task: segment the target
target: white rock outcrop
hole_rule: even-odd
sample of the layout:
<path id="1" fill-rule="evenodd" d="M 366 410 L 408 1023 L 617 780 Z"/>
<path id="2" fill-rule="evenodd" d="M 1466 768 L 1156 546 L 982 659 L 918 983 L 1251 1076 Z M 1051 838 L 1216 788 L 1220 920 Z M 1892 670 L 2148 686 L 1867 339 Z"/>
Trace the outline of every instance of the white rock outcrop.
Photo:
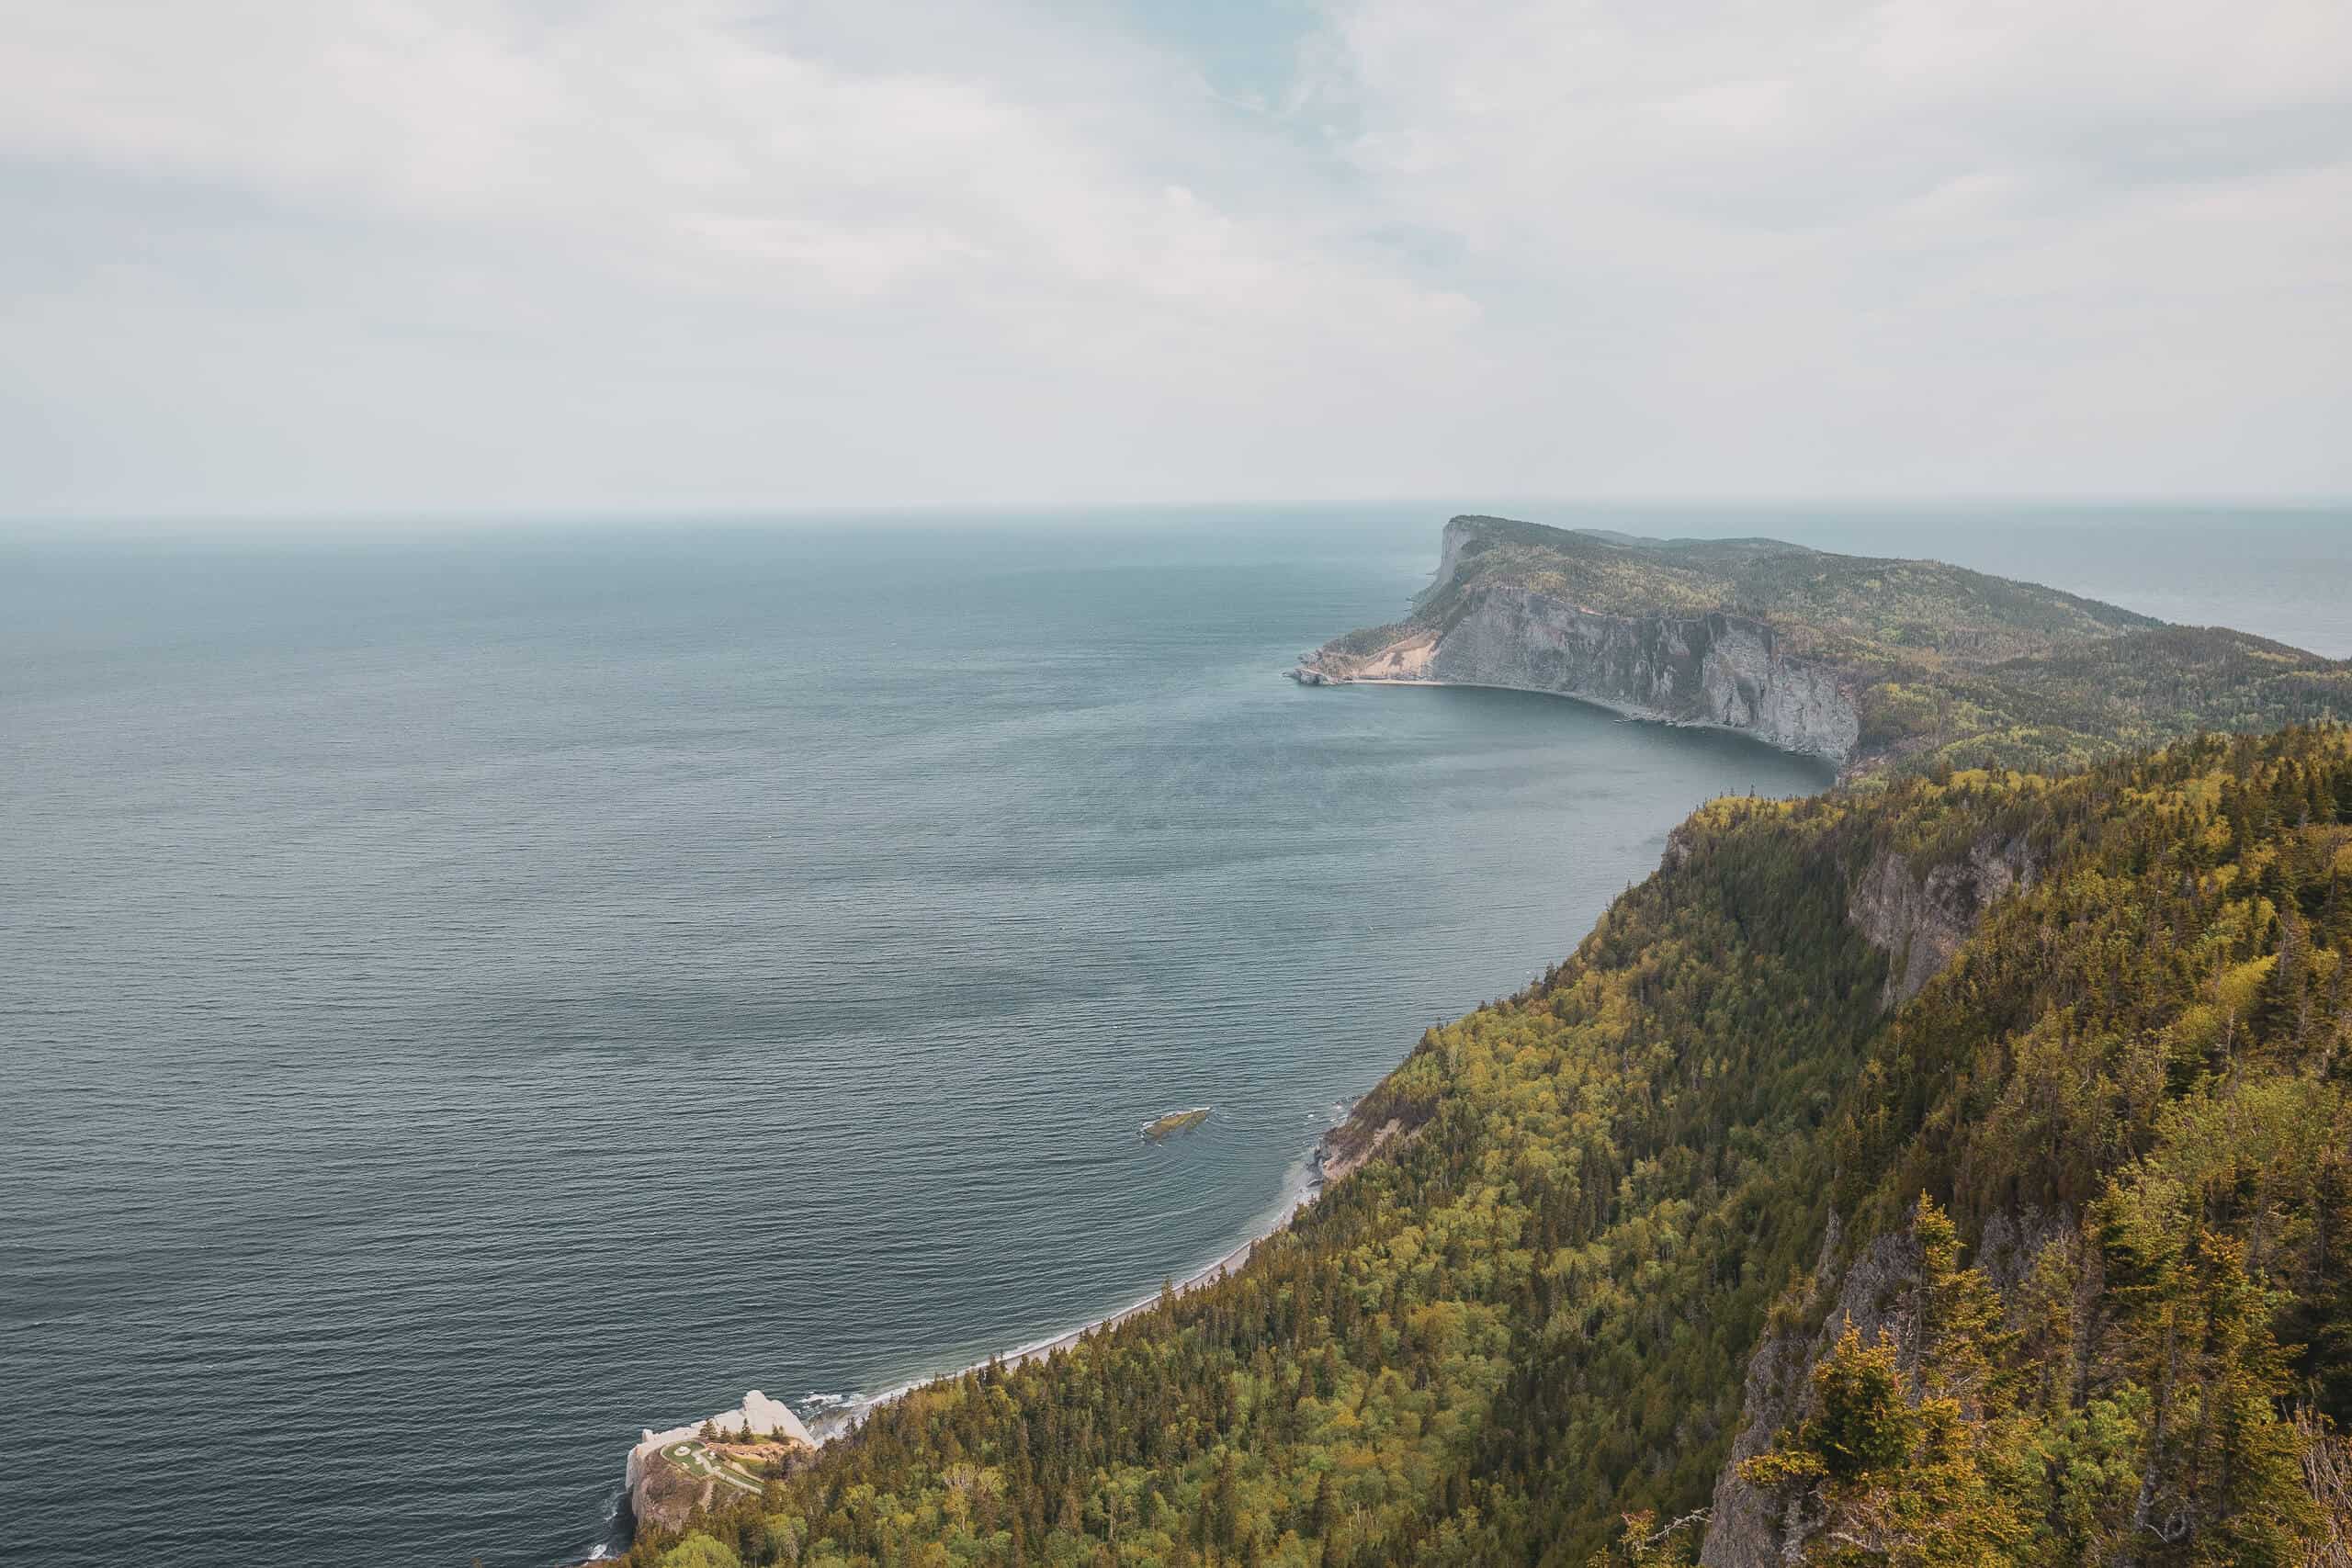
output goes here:
<path id="1" fill-rule="evenodd" d="M 696 1422 L 659 1432 L 644 1428 L 640 1440 L 630 1451 L 626 1465 L 626 1483 L 634 1490 L 641 1477 L 647 1457 L 668 1443 L 697 1438 L 707 1424 L 726 1434 L 747 1429 L 756 1436 L 775 1436 L 813 1449 L 819 1446 L 804 1423 L 789 1407 L 756 1390 L 748 1391 L 741 1405 Z"/>

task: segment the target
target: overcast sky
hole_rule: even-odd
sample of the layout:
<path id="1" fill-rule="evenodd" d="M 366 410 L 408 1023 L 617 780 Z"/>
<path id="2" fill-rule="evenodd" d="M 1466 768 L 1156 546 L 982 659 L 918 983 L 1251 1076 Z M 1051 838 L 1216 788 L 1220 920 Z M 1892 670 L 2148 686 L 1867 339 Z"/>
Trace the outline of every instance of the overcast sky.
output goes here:
<path id="1" fill-rule="evenodd" d="M 1523 494 L 1569 497 L 2340 496 L 2352 490 L 2352 4 L 2337 0 L 0 0 L 0 514 L 276 516 Z"/>

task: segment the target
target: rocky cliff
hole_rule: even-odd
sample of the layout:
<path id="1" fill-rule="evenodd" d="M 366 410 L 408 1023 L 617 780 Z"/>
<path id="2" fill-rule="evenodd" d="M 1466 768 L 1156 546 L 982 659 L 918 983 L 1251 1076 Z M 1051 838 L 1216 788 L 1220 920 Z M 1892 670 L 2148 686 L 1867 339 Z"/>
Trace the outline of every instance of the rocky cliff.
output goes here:
<path id="1" fill-rule="evenodd" d="M 692 1474 L 678 1463 L 658 1450 L 631 1465 L 628 1493 L 630 1517 L 637 1529 L 675 1529 L 711 1506 L 720 1486 L 714 1476 Z"/>
<path id="2" fill-rule="evenodd" d="M 1762 1568 L 1792 1560 L 1820 1527 L 1792 1506 L 1784 1510 L 1738 1477 L 1739 1465 L 1768 1450 L 1777 1434 L 1817 1413 L 1810 1375 L 1849 1324 L 1871 1343 L 1884 1331 L 1906 1348 L 1905 1371 L 1913 1366 L 1921 1252 L 1917 1237 L 1907 1230 L 1881 1235 L 1844 1258 L 1838 1216 L 1833 1213 L 1805 1301 L 1790 1303 L 1794 1323 L 1768 1332 L 1750 1359 L 1743 1392 L 1743 1423 L 1716 1483 L 1705 1518 L 1700 1568 Z M 1977 1259 L 2004 1293 L 2013 1291 L 2047 1247 L 2067 1247 L 2078 1222 L 2074 1212 L 2030 1209 L 1989 1217 Z"/>
<path id="3" fill-rule="evenodd" d="M 1879 1236 L 1849 1259 L 1843 1258 L 1838 1219 L 1833 1212 L 1807 1299 L 1791 1303 L 1793 1324 L 1768 1333 L 1750 1357 L 1742 1397 L 1742 1425 L 1714 1487 L 1703 1540 L 1701 1568 L 1760 1568 L 1786 1559 L 1789 1544 L 1804 1540 L 1812 1521 L 1776 1513 L 1768 1498 L 1738 1478 L 1738 1468 L 1808 1412 L 1810 1372 L 1849 1322 L 1871 1340 L 1883 1327 L 1909 1342 L 1908 1293 L 1917 1283 L 1919 1250 L 1908 1233 Z M 1990 835 L 1976 840 L 1961 859 L 1919 872 L 1905 855 L 1891 852 L 1875 856 L 1852 886 L 1848 921 L 1891 961 L 1881 1004 L 1891 1010 L 1910 1000 L 1952 961 L 1988 908 L 2013 890 L 2031 884 L 2035 867 L 2023 837 Z M 2019 1216 L 1994 1215 L 1981 1245 L 1983 1260 L 1997 1282 L 2007 1286 L 2021 1276 L 2034 1253 L 2068 1232 L 2074 1216 L 2030 1211 Z M 1669 860 L 1689 852 L 1669 840 Z"/>
<path id="4" fill-rule="evenodd" d="M 647 1428 L 627 1456 L 624 1479 L 632 1517 L 639 1528 L 673 1529 L 711 1506 L 715 1498 L 733 1493 L 758 1494 L 760 1471 L 780 1462 L 797 1462 L 814 1453 L 819 1443 L 797 1415 L 783 1404 L 755 1390 L 747 1393 L 741 1406 L 690 1424 L 658 1432 Z"/>
<path id="5" fill-rule="evenodd" d="M 1457 516 L 1443 528 L 1440 564 L 1432 582 L 1415 598 L 1415 618 L 1363 646 L 1366 635 L 1340 639 L 1306 657 L 1293 674 L 1305 684 L 1405 682 L 1505 687 L 1573 696 L 1645 719 L 1738 729 L 1789 750 L 1818 755 L 1842 766 L 1854 756 L 1861 732 L 1850 674 L 1827 663 L 1790 656 L 1770 625 L 1728 612 L 1687 613 L 1663 605 L 1656 615 L 1600 612 L 1538 586 L 1487 581 L 1470 570 L 1491 548 L 1499 520 Z"/>
<path id="6" fill-rule="evenodd" d="M 1763 1495 L 1738 1477 L 1739 1465 L 1768 1450 L 1776 1435 L 1803 1416 L 1808 1403 L 1810 1372 L 1849 1322 L 1872 1341 L 1883 1327 L 1898 1330 L 1903 1294 L 1917 1279 L 1918 1252 L 1908 1235 L 1880 1237 L 1850 1261 L 1841 1260 L 1838 1222 L 1833 1213 L 1808 1299 L 1796 1304 L 1801 1322 L 1768 1333 L 1749 1359 L 1743 1392 L 1743 1423 L 1711 1497 L 1700 1560 L 1702 1568 L 1762 1568 L 1781 1558 L 1782 1542 L 1804 1536 L 1806 1521 L 1784 1515 Z"/>
<path id="7" fill-rule="evenodd" d="M 1331 644 L 1303 661 L 1295 677 L 1309 684 L 1402 681 L 1505 687 L 1577 696 L 1635 716 L 1671 723 L 1702 724 L 1746 732 L 1785 750 L 1821 756 L 1842 766 L 1855 755 L 1860 729 L 1849 675 L 1830 666 L 1785 655 L 1771 626 L 1726 613 L 1635 616 L 1599 614 L 1532 589 L 1498 585 L 1471 592 L 1440 627 L 1417 626 L 1361 656 Z"/>
<path id="8" fill-rule="evenodd" d="M 2014 888 L 2030 884 L 2034 867 L 2023 838 L 1985 838 L 1973 844 L 1962 860 L 1917 873 L 1905 855 L 1890 852 L 1877 858 L 1856 884 L 1849 901 L 1849 919 L 1871 944 L 1891 957 L 1883 1004 L 1895 1008 L 1917 994 L 1956 954 L 1984 911 Z"/>

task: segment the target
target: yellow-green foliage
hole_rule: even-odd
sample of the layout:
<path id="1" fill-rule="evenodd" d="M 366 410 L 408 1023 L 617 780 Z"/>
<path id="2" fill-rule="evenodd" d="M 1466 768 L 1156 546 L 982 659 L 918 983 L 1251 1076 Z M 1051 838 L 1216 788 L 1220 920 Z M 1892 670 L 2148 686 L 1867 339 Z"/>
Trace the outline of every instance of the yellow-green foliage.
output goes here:
<path id="1" fill-rule="evenodd" d="M 741 1560 L 734 1551 L 705 1533 L 695 1532 L 667 1550 L 659 1560 L 659 1568 L 741 1568 Z"/>
<path id="2" fill-rule="evenodd" d="M 1799 1517 L 1839 1521 L 1873 1562 L 2290 1562 L 2322 1527 L 2297 1462 L 2326 1419 L 2352 1419 L 2352 1031 L 2343 958 L 2352 948 L 2352 739 L 2336 728 L 2199 742 L 2055 780 L 1987 768 L 1802 802 L 1715 801 L 1677 833 L 1666 867 L 1615 905 L 1576 953 L 1528 990 L 1432 1031 L 1358 1111 L 1407 1131 L 1234 1276 L 1017 1371 L 990 1371 L 910 1395 L 767 1495 L 700 1522 L 748 1563 L 1581 1564 L 1624 1537 L 1628 1561 L 1686 1557 L 1740 1422 L 1747 1361 L 1767 1332 L 1830 1337 L 1812 1404 L 1752 1478 L 1804 1494 Z M 1851 887 L 1880 855 L 1901 852 L 1920 875 L 1986 841 L 2026 845 L 2034 876 L 1989 912 L 1950 967 L 1896 1015 L 1881 1011 L 1886 964 L 1846 919 Z M 1817 1289 L 1877 1236 L 1913 1234 L 1922 1265 L 1890 1310 L 1908 1341 L 1838 1340 Z M 1994 1220 L 2031 1242 L 1994 1279 L 1963 1258 Z M 1791 1543 L 1820 1561 L 1848 1561 L 1833 1529 Z M 673 1542 L 650 1532 L 632 1557 L 654 1564 Z"/>

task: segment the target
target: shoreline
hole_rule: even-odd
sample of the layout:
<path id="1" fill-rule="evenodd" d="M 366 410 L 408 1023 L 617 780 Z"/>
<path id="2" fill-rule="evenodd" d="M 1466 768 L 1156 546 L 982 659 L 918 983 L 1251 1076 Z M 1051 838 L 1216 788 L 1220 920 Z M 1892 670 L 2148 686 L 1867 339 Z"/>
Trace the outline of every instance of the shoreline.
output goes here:
<path id="1" fill-rule="evenodd" d="M 1159 1305 L 1162 1293 L 1157 1289 L 1145 1297 L 1080 1325 L 952 1369 L 920 1376 L 871 1396 L 856 1398 L 803 1421 L 815 1451 L 854 1433 L 875 1410 L 891 1404 L 918 1390 L 973 1374 L 993 1365 L 1012 1370 L 1072 1348 L 1095 1332 L 1121 1325 Z M 1351 1172 L 1364 1156 L 1334 1157 L 1338 1134 L 1349 1124 L 1356 1106 L 1352 1104 L 1315 1140 L 1261 1228 L 1226 1253 L 1165 1286 L 1171 1296 L 1183 1296 L 1216 1281 L 1245 1267 L 1259 1246 L 1285 1230 L 1338 1179 Z M 630 1450 L 622 1491 L 607 1521 L 612 1533 L 587 1558 L 582 1568 L 615 1559 L 625 1550 L 636 1526 L 632 1501 L 641 1443 Z M 1374 1137 L 1366 1156 L 1386 1139 Z"/>
<path id="2" fill-rule="evenodd" d="M 807 1422 L 819 1449 L 854 1431 L 872 1412 L 922 1388 L 976 1373 L 994 1365 L 1009 1371 L 1073 1348 L 1091 1334 L 1125 1323 L 1156 1306 L 1162 1297 L 1159 1289 L 1133 1303 L 1049 1337 L 1035 1339 L 962 1366 L 913 1379 L 873 1396 L 857 1398 Z M 1286 1179 L 1284 1194 L 1262 1226 L 1230 1250 L 1165 1286 L 1170 1295 L 1181 1297 L 1212 1284 L 1245 1266 L 1260 1245 L 1283 1232 L 1329 1188 L 1327 1164 L 1335 1134 L 1347 1123 L 1344 1116 L 1315 1140 L 1294 1183 Z"/>

